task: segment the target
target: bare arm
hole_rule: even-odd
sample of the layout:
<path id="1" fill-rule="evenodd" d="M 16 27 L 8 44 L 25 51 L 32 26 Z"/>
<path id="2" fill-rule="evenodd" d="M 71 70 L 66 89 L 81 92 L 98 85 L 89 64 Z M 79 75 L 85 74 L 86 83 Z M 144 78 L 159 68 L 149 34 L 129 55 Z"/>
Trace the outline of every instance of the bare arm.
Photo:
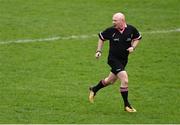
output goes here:
<path id="1" fill-rule="evenodd" d="M 98 44 L 95 56 L 97 59 L 101 56 L 102 52 L 103 44 L 104 46 L 104 41 L 100 39 L 98 40 Z"/>
<path id="2" fill-rule="evenodd" d="M 95 51 L 102 51 L 103 45 L 104 45 L 104 41 L 100 39 L 99 38 L 98 43 L 97 50 Z"/>
<path id="3" fill-rule="evenodd" d="M 134 40 L 134 42 L 133 40 L 131 44 L 134 49 L 138 46 L 139 42 L 139 40 Z"/>
<path id="4" fill-rule="evenodd" d="M 139 44 L 139 40 L 136 40 L 132 41 L 131 45 L 132 46 L 127 49 L 129 52 L 130 53 L 132 53 L 138 45 Z"/>

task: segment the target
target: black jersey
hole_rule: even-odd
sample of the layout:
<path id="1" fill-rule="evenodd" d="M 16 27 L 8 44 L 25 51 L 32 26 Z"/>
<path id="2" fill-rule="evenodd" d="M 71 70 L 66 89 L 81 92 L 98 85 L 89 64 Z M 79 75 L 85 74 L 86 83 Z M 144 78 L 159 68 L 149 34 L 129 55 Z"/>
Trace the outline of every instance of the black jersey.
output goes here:
<path id="1" fill-rule="evenodd" d="M 141 36 L 137 29 L 131 25 L 127 25 L 122 33 L 117 30 L 116 28 L 112 27 L 110 27 L 106 29 L 102 32 L 99 33 L 99 38 L 104 41 L 107 40 L 109 40 L 110 44 L 109 42 L 109 57 L 113 57 L 119 59 L 127 59 L 128 57 L 129 51 L 128 53 L 127 49 L 132 46 L 131 45 L 132 40 L 138 39 L 139 41 L 141 38 Z"/>

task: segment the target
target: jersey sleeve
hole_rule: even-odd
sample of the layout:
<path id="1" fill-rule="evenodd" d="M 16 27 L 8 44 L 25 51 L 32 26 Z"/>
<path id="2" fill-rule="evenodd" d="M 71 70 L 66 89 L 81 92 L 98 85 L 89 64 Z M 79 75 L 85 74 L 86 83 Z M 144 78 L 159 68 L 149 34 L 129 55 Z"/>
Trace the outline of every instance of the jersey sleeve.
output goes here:
<path id="1" fill-rule="evenodd" d="M 142 39 L 142 37 L 138 30 L 134 27 L 133 28 L 133 34 L 132 39 L 134 40 L 138 40 Z"/>
<path id="2" fill-rule="evenodd" d="M 106 40 L 110 40 L 110 39 L 112 35 L 111 36 L 112 32 L 110 28 L 108 28 L 98 34 L 100 39 L 104 41 Z"/>

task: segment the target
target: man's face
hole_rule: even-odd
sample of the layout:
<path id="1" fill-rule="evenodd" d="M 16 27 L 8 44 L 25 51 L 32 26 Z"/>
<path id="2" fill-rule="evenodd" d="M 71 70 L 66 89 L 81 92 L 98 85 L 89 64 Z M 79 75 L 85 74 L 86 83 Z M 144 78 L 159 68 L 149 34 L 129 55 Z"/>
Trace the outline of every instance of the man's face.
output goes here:
<path id="1" fill-rule="evenodd" d="M 117 16 L 113 16 L 112 21 L 113 24 L 115 28 L 119 29 L 120 27 L 120 29 L 123 28 L 123 23 L 122 19 Z"/>

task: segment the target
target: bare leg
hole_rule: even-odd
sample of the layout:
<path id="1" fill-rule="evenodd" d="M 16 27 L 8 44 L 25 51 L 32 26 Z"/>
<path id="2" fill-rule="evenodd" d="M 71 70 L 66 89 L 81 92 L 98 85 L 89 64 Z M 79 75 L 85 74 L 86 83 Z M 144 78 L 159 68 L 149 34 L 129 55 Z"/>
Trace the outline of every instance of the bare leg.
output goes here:
<path id="1" fill-rule="evenodd" d="M 128 87 L 128 76 L 126 71 L 122 71 L 118 73 L 117 76 L 121 82 L 121 87 L 125 87 L 123 88 Z"/>
<path id="2" fill-rule="evenodd" d="M 92 87 L 90 87 L 89 101 L 92 103 L 94 102 L 94 98 L 96 94 L 100 89 L 104 88 L 104 87 L 114 83 L 117 79 L 117 76 L 115 75 L 111 72 L 110 73 L 108 76 L 109 77 L 107 77 L 103 80 L 99 81 L 99 82 L 96 86 Z"/>
<path id="3" fill-rule="evenodd" d="M 136 112 L 136 110 L 132 107 L 131 107 L 129 102 L 128 99 L 128 76 L 126 71 L 122 71 L 118 73 L 117 76 L 121 82 L 120 88 L 120 92 L 123 98 L 124 103 L 125 111 L 130 112 Z"/>
<path id="4" fill-rule="evenodd" d="M 107 85 L 115 83 L 116 79 L 117 81 L 117 76 L 115 75 L 111 72 L 110 71 L 108 78 L 107 76 L 104 80 L 105 82 L 105 86 L 107 86 Z"/>

